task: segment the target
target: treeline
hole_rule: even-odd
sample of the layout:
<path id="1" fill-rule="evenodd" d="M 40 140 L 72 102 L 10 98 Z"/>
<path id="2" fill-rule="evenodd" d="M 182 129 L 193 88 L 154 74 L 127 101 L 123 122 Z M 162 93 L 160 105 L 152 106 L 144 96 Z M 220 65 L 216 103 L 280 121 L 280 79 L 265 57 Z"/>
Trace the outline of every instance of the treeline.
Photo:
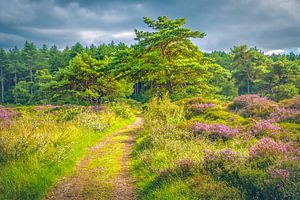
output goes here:
<path id="1" fill-rule="evenodd" d="M 292 53 L 288 55 L 276 55 L 268 56 L 255 48 L 249 48 L 245 45 L 233 47 L 229 53 L 216 51 L 211 53 L 204 53 L 191 42 L 191 38 L 203 38 L 205 34 L 198 31 L 193 31 L 185 27 L 185 19 L 179 19 L 171 20 L 164 16 L 154 20 L 145 17 L 144 21 L 153 31 L 143 31 L 135 30 L 137 43 L 129 47 L 123 43 L 117 44 L 113 43 L 96 46 L 84 47 L 79 43 L 60 51 L 55 45 L 49 48 L 45 45 L 38 49 L 35 44 L 27 41 L 22 49 L 15 47 L 7 51 L 0 49 L 0 56 L 1 104 L 96 104 L 120 98 L 129 97 L 139 101 L 145 101 L 155 95 L 161 95 L 168 92 L 172 99 L 178 99 L 195 96 L 204 96 L 225 99 L 229 99 L 239 94 L 256 93 L 261 94 L 275 100 L 279 100 L 292 97 L 298 94 L 300 89 L 300 57 Z"/>

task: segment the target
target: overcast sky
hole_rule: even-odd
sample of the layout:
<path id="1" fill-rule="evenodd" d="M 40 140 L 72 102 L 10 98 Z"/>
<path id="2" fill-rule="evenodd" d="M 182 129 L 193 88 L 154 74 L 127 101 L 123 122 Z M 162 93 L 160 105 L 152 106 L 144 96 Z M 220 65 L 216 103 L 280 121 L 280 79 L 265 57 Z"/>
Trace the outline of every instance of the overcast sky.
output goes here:
<path id="1" fill-rule="evenodd" d="M 207 37 L 194 41 L 204 51 L 219 50 L 229 50 L 233 45 L 244 44 L 254 46 L 267 52 L 275 52 L 292 51 L 300 53 L 300 0 L 164 0 L 150 0 L 146 1 L 128 0 L 111 0 L 107 1 L 101 0 L 76 0 L 72 1 L 66 0 L 0 0 L 0 46 L 7 49 L 17 45 L 21 48 L 26 40 L 33 41 L 39 46 L 44 43 L 50 46 L 55 44 L 61 48 L 67 45 L 72 45 L 78 41 L 85 45 L 104 43 L 112 41 L 130 44 L 134 43 L 134 28 L 141 29 L 148 28 L 143 24 L 142 17 L 147 16 L 151 18 L 156 18 L 161 15 L 165 15 L 171 18 L 187 18 L 186 26 L 194 30 L 198 30 L 206 33 Z"/>

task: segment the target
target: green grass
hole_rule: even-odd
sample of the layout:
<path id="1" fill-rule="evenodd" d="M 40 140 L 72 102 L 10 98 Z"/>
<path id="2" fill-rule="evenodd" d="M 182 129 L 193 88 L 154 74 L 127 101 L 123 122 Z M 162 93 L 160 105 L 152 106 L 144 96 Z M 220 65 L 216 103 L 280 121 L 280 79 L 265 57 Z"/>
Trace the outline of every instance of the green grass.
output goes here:
<path id="1" fill-rule="evenodd" d="M 106 113 L 112 115 L 109 119 L 111 122 L 109 128 L 97 132 L 93 129 L 85 126 L 75 118 L 68 121 L 62 121 L 53 120 L 53 116 L 47 114 L 34 117 L 34 114 L 25 115 L 14 124 L 11 129 L 2 131 L 2 139 L 9 142 L 7 146 L 8 150 L 5 151 L 7 159 L 5 162 L 0 163 L 0 199 L 41 199 L 46 195 L 50 187 L 54 185 L 61 177 L 74 172 L 76 162 L 87 154 L 87 147 L 92 146 L 99 142 L 102 138 L 131 123 L 135 120 L 133 116 L 126 119 L 119 117 L 112 113 Z M 24 152 L 19 156 L 15 154 L 19 152 Z M 55 113 L 54 117 L 58 116 Z M 19 149 L 18 151 L 13 149 Z"/>
<path id="2" fill-rule="evenodd" d="M 298 157 L 291 151 L 295 158 L 288 157 L 286 161 L 279 156 L 267 163 L 270 160 L 253 160 L 249 155 L 249 149 L 264 137 L 270 137 L 276 141 L 280 140 L 285 143 L 293 141 L 295 150 L 299 146 L 299 124 L 293 123 L 279 123 L 281 129 L 278 135 L 269 136 L 266 132 L 259 136 L 248 135 L 247 131 L 257 119 L 245 118 L 230 112 L 226 107 L 215 109 L 210 109 L 204 112 L 193 115 L 187 111 L 188 118 L 182 118 L 181 105 L 162 99 L 155 102 L 150 102 L 144 115 L 144 130 L 140 132 L 135 146 L 134 159 L 131 168 L 132 173 L 135 178 L 139 199 L 168 199 L 173 200 L 192 199 L 280 199 L 285 195 L 290 199 L 294 199 L 298 194 L 297 189 L 299 186 L 297 170 L 299 171 Z M 194 121 L 212 124 L 216 123 L 234 127 L 240 127 L 239 134 L 230 139 L 224 140 L 220 138 L 210 138 L 204 134 L 196 136 L 192 131 Z M 290 177 L 286 179 L 277 178 L 271 174 L 273 169 L 285 169 L 289 171 Z M 220 150 L 231 149 L 232 154 L 220 154 Z M 214 154 L 207 154 L 206 159 L 204 156 L 204 151 L 214 152 Z M 276 192 L 277 188 L 281 188 Z"/>

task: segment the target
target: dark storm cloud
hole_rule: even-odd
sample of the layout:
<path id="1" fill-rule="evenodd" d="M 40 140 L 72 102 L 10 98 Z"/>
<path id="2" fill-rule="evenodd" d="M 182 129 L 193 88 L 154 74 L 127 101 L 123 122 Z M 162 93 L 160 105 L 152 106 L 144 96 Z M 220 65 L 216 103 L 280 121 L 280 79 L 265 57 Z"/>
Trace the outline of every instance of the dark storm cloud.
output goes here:
<path id="1" fill-rule="evenodd" d="M 200 0 L 164 0 L 141 1 L 133 0 L 119 1 L 115 0 L 107 1 L 92 0 L 88 1 L 79 0 L 75 1 L 57 0 L 40 1 L 28 0 L 0 0 L 0 47 L 9 48 L 16 44 L 21 47 L 25 40 L 35 41 L 38 45 L 45 43 L 49 45 L 56 44 L 61 47 L 72 44 L 78 41 L 86 45 L 111 41 L 132 43 L 134 37 L 133 28 L 146 29 L 142 22 L 142 17 L 147 16 L 154 18 L 161 15 L 165 15 L 174 18 L 183 17 L 187 18 L 187 27 L 205 32 L 207 36 L 203 39 L 194 41 L 204 50 L 209 51 L 216 49 L 221 50 L 229 50 L 233 45 L 245 43 L 262 49 L 266 51 L 285 49 L 291 49 L 295 51 L 300 47 L 300 11 L 300 1 L 296 0 Z"/>

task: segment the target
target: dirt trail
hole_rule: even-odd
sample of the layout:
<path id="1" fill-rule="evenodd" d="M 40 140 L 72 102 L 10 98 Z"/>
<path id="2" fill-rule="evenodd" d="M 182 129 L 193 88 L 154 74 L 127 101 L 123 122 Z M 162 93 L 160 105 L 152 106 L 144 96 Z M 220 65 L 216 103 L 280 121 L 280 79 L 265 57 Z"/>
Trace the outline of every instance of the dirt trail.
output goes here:
<path id="1" fill-rule="evenodd" d="M 110 135 L 105 138 L 95 146 L 94 146 L 89 149 L 89 153 L 77 166 L 75 172 L 71 175 L 62 179 L 57 186 L 53 188 L 46 198 L 48 200 L 65 200 L 94 199 L 130 200 L 135 199 L 133 181 L 129 171 L 130 155 L 133 149 L 136 133 L 142 128 L 142 120 L 139 116 L 134 123 L 121 130 Z"/>

